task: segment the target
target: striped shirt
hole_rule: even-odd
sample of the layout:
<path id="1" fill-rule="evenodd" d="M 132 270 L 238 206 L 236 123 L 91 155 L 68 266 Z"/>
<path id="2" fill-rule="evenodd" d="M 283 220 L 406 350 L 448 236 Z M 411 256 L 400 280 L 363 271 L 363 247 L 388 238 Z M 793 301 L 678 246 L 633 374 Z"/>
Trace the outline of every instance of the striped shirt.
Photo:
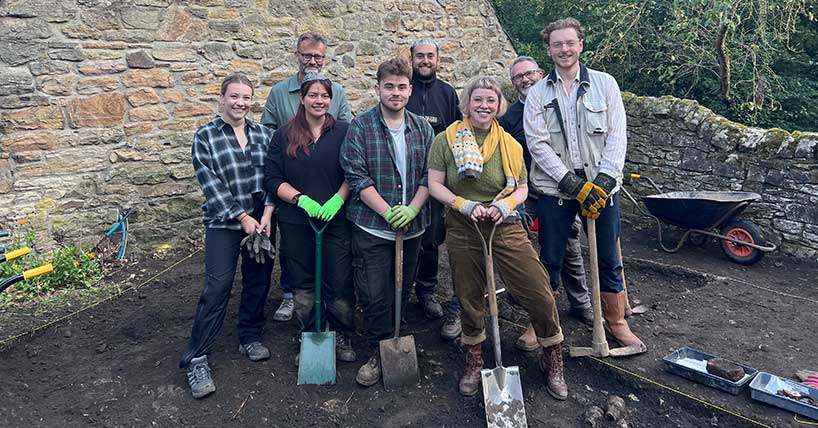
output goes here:
<path id="1" fill-rule="evenodd" d="M 274 205 L 274 195 L 265 193 L 263 185 L 264 171 L 264 157 L 267 152 L 273 133 L 270 129 L 247 118 L 244 129 L 248 143 L 244 149 L 240 147 L 231 125 L 225 122 L 221 117 L 217 116 L 212 121 L 198 129 L 194 136 L 192 144 L 192 160 L 195 172 L 206 200 L 202 206 L 204 224 L 208 227 L 241 230 L 241 225 L 237 218 L 243 213 L 252 214 L 254 206 L 254 197 L 263 197 L 266 205 Z"/>

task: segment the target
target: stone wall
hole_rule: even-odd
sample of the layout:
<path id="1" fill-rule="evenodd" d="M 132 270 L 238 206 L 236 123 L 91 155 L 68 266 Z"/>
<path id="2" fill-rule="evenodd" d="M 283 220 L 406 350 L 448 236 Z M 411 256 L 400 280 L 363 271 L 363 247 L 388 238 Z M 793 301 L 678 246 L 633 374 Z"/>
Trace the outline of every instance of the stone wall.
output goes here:
<path id="1" fill-rule="evenodd" d="M 788 254 L 814 258 L 818 251 L 818 133 L 789 132 L 779 129 L 767 130 L 747 127 L 721 117 L 694 101 L 666 98 L 638 97 L 629 94 L 624 97 L 628 118 L 629 145 L 626 168 L 651 177 L 666 191 L 706 190 L 725 191 L 750 191 L 762 194 L 762 200 L 752 204 L 742 216 L 760 225 L 767 239 L 780 246 L 780 250 Z M 642 184 L 636 186 L 637 193 L 652 194 L 654 190 Z"/>
<path id="2" fill-rule="evenodd" d="M 0 0 L 0 229 L 24 217 L 41 236 L 41 244 L 49 244 L 49 239 L 93 242 L 114 222 L 118 208 L 132 205 L 140 214 L 131 224 L 134 243 L 145 245 L 171 241 L 200 231 L 202 198 L 190 164 L 190 139 L 196 127 L 210 120 L 216 113 L 220 79 L 233 71 L 245 71 L 257 85 L 253 116 L 258 119 L 270 87 L 297 71 L 292 53 L 299 33 L 316 30 L 328 36 L 326 72 L 345 86 L 353 111 L 359 113 L 374 105 L 374 74 L 379 63 L 395 55 L 408 55 L 408 44 L 418 37 L 433 37 L 441 43 L 442 77 L 459 87 L 470 77 L 481 72 L 506 78 L 506 67 L 516 55 L 487 0 L 348 0 Z"/>

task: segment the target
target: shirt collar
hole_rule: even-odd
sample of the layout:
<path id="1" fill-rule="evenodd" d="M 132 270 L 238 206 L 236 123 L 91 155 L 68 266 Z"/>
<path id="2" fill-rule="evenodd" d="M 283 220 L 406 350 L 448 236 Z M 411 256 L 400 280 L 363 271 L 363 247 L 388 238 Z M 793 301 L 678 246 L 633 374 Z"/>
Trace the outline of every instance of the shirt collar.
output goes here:
<path id="1" fill-rule="evenodd" d="M 578 77 L 580 85 L 589 85 L 590 83 L 588 75 L 588 70 L 586 66 L 582 63 L 580 63 L 580 69 L 579 67 Z M 553 83 L 557 82 L 558 78 L 558 73 L 557 75 L 556 69 L 552 69 L 546 79 L 548 83 Z M 578 79 L 575 75 L 574 80 Z"/>
<path id="2" fill-rule="evenodd" d="M 300 85 L 298 81 L 298 75 L 296 74 L 287 80 L 287 91 L 290 92 L 296 92 L 300 91 Z"/>
<path id="3" fill-rule="evenodd" d="M 213 121 L 216 128 L 222 130 L 224 126 L 229 126 L 229 124 L 223 120 L 221 116 L 216 116 Z M 248 128 L 255 130 L 259 125 L 248 117 L 245 117 L 245 122 Z"/>

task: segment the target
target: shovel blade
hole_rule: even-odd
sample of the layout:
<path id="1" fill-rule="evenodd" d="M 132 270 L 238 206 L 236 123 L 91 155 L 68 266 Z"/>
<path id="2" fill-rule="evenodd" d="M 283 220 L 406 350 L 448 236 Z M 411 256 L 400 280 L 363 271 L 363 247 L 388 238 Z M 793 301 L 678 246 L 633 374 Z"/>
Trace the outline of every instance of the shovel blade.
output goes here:
<path id="1" fill-rule="evenodd" d="M 335 345 L 336 341 L 335 332 L 303 332 L 302 335 L 300 357 L 299 355 L 298 385 L 323 385 L 336 383 L 336 362 Z"/>
<path id="2" fill-rule="evenodd" d="M 483 393 L 487 424 L 488 428 L 527 428 L 527 423 L 519 369 L 516 365 L 512 367 L 497 367 L 493 369 L 485 369 L 481 370 Z"/>
<path id="3" fill-rule="evenodd" d="M 379 344 L 383 381 L 386 390 L 394 390 L 403 386 L 414 385 L 419 382 L 419 375 L 416 349 L 414 337 L 411 335 L 392 339 L 382 340 Z"/>

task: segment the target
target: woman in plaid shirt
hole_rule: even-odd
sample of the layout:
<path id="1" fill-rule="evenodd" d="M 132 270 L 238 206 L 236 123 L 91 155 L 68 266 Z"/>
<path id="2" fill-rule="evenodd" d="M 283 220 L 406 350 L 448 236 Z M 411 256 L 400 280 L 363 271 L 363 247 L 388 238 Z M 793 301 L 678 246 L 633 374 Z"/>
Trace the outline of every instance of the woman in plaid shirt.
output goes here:
<path id="1" fill-rule="evenodd" d="M 242 292 L 238 319 L 239 352 L 254 361 L 268 359 L 270 352 L 261 342 L 265 318 L 263 310 L 270 284 L 273 262 L 267 255 L 262 255 L 259 264 L 241 243 L 244 238 L 256 232 L 270 237 L 275 195 L 265 193 L 263 186 L 263 163 L 272 135 L 268 128 L 247 118 L 253 95 L 253 85 L 245 75 L 237 73 L 229 76 L 222 82 L 219 100 L 222 113 L 197 131 L 192 142 L 192 162 L 205 199 L 202 209 L 206 229 L 205 246 L 205 283 L 197 308 L 191 334 L 180 362 L 180 368 L 185 368 L 192 395 L 197 399 L 216 391 L 206 357 L 223 323 L 239 257 L 241 252 Z"/>

